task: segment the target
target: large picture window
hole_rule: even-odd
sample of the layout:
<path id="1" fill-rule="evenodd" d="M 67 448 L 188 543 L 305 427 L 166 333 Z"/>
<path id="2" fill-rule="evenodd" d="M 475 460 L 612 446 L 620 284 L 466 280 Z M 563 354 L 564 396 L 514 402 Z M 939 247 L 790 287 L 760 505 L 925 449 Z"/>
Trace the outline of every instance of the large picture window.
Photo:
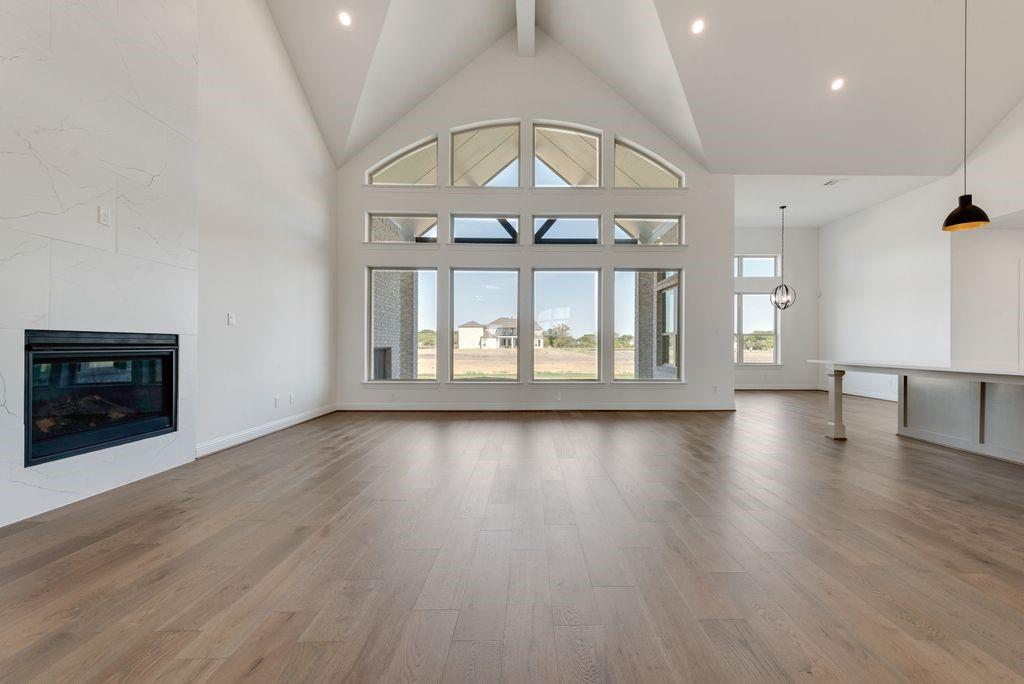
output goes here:
<path id="1" fill-rule="evenodd" d="M 452 302 L 452 381 L 518 381 L 518 349 L 523 331 L 518 318 L 518 270 L 453 269 L 451 282 Z M 536 333 L 527 336 L 532 345 L 540 336 Z"/>
<path id="2" fill-rule="evenodd" d="M 739 364 L 774 364 L 778 362 L 777 327 L 778 319 L 777 312 L 770 300 L 770 294 L 737 293 L 735 297 L 734 336 L 734 361 Z"/>
<path id="3" fill-rule="evenodd" d="M 614 380 L 678 380 L 680 376 L 680 272 L 676 270 L 615 270 Z"/>
<path id="4" fill-rule="evenodd" d="M 541 337 L 534 345 L 534 380 L 545 381 L 599 380 L 599 270 L 535 270 L 534 275 L 534 318 Z"/>
<path id="5" fill-rule="evenodd" d="M 372 381 L 415 381 L 436 379 L 436 315 L 437 271 L 433 269 L 406 269 L 372 268 L 369 272 L 369 352 L 367 377 Z"/>

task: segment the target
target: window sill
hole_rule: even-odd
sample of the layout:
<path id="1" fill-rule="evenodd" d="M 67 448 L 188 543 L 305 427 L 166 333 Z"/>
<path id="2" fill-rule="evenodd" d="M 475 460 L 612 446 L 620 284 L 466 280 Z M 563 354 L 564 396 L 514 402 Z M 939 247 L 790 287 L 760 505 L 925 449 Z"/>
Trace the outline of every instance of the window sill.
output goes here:
<path id="1" fill-rule="evenodd" d="M 734 363 L 735 368 L 740 369 L 751 369 L 770 368 L 768 369 L 777 368 L 781 368 L 785 365 L 781 363 Z"/>
<path id="2" fill-rule="evenodd" d="M 373 184 L 363 183 L 363 190 L 378 192 L 438 192 L 442 188 L 437 185 L 421 185 L 381 184 Z"/>
<path id="3" fill-rule="evenodd" d="M 614 386 L 632 386 L 655 387 L 665 387 L 669 388 L 687 384 L 684 380 L 634 380 L 621 379 L 612 381 Z"/>
<path id="4" fill-rule="evenodd" d="M 610 384 L 605 381 L 599 380 L 531 380 L 526 383 L 531 385 L 554 386 L 584 386 L 605 385 Z"/>
<path id="5" fill-rule="evenodd" d="M 360 384 L 366 387 L 409 387 L 436 388 L 440 387 L 440 382 L 436 380 L 363 380 Z"/>
<path id="6" fill-rule="evenodd" d="M 387 249 L 392 248 L 407 249 L 411 248 L 424 249 L 439 249 L 439 243 L 433 242 L 376 242 L 363 240 L 361 243 L 363 246 L 375 249 Z"/>
<path id="7" fill-rule="evenodd" d="M 622 244 L 616 243 L 612 246 L 617 250 L 621 250 L 625 252 L 632 251 L 649 251 L 672 250 L 679 251 L 688 247 L 688 243 L 676 244 L 648 244 L 644 245 L 636 244 Z"/>
<path id="8" fill-rule="evenodd" d="M 523 384 L 521 380 L 448 380 L 443 384 L 457 386 L 515 386 Z"/>

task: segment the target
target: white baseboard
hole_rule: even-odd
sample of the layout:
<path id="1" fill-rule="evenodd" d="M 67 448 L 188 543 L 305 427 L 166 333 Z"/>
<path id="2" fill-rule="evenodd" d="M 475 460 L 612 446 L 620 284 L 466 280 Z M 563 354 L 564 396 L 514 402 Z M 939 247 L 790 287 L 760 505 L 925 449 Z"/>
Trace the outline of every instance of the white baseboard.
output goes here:
<path id="1" fill-rule="evenodd" d="M 200 458 L 244 443 L 338 410 L 335 405 L 327 405 L 290 416 L 201 443 L 196 445 L 196 457 Z"/>
<path id="2" fill-rule="evenodd" d="M 667 411 L 731 411 L 736 409 L 732 401 L 713 404 L 678 403 L 662 402 L 636 403 L 582 404 L 578 402 L 485 403 L 442 403 L 418 401 L 413 402 L 363 403 L 352 403 L 344 402 L 337 405 L 338 411 L 570 411 L 634 410 Z"/>

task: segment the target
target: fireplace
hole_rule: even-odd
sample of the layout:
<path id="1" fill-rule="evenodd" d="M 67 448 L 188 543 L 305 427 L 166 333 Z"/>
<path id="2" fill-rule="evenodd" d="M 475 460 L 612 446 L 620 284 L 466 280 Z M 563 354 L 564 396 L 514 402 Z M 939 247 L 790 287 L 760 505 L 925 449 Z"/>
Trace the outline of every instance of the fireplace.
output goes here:
<path id="1" fill-rule="evenodd" d="M 25 337 L 25 467 L 177 431 L 177 373 L 178 335 L 27 330 Z"/>

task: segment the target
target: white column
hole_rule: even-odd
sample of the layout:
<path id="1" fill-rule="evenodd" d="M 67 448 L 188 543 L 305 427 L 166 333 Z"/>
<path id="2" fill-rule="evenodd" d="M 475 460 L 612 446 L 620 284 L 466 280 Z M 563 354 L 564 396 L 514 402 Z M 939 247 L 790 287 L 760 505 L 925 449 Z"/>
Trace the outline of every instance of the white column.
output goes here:
<path id="1" fill-rule="evenodd" d="M 846 434 L 845 426 L 843 422 L 843 414 L 842 399 L 843 395 L 842 386 L 842 381 L 846 371 L 842 370 L 832 369 L 827 376 L 833 379 L 829 391 L 829 401 L 832 412 L 832 417 L 827 423 L 827 429 L 826 436 L 834 440 L 846 440 Z"/>

